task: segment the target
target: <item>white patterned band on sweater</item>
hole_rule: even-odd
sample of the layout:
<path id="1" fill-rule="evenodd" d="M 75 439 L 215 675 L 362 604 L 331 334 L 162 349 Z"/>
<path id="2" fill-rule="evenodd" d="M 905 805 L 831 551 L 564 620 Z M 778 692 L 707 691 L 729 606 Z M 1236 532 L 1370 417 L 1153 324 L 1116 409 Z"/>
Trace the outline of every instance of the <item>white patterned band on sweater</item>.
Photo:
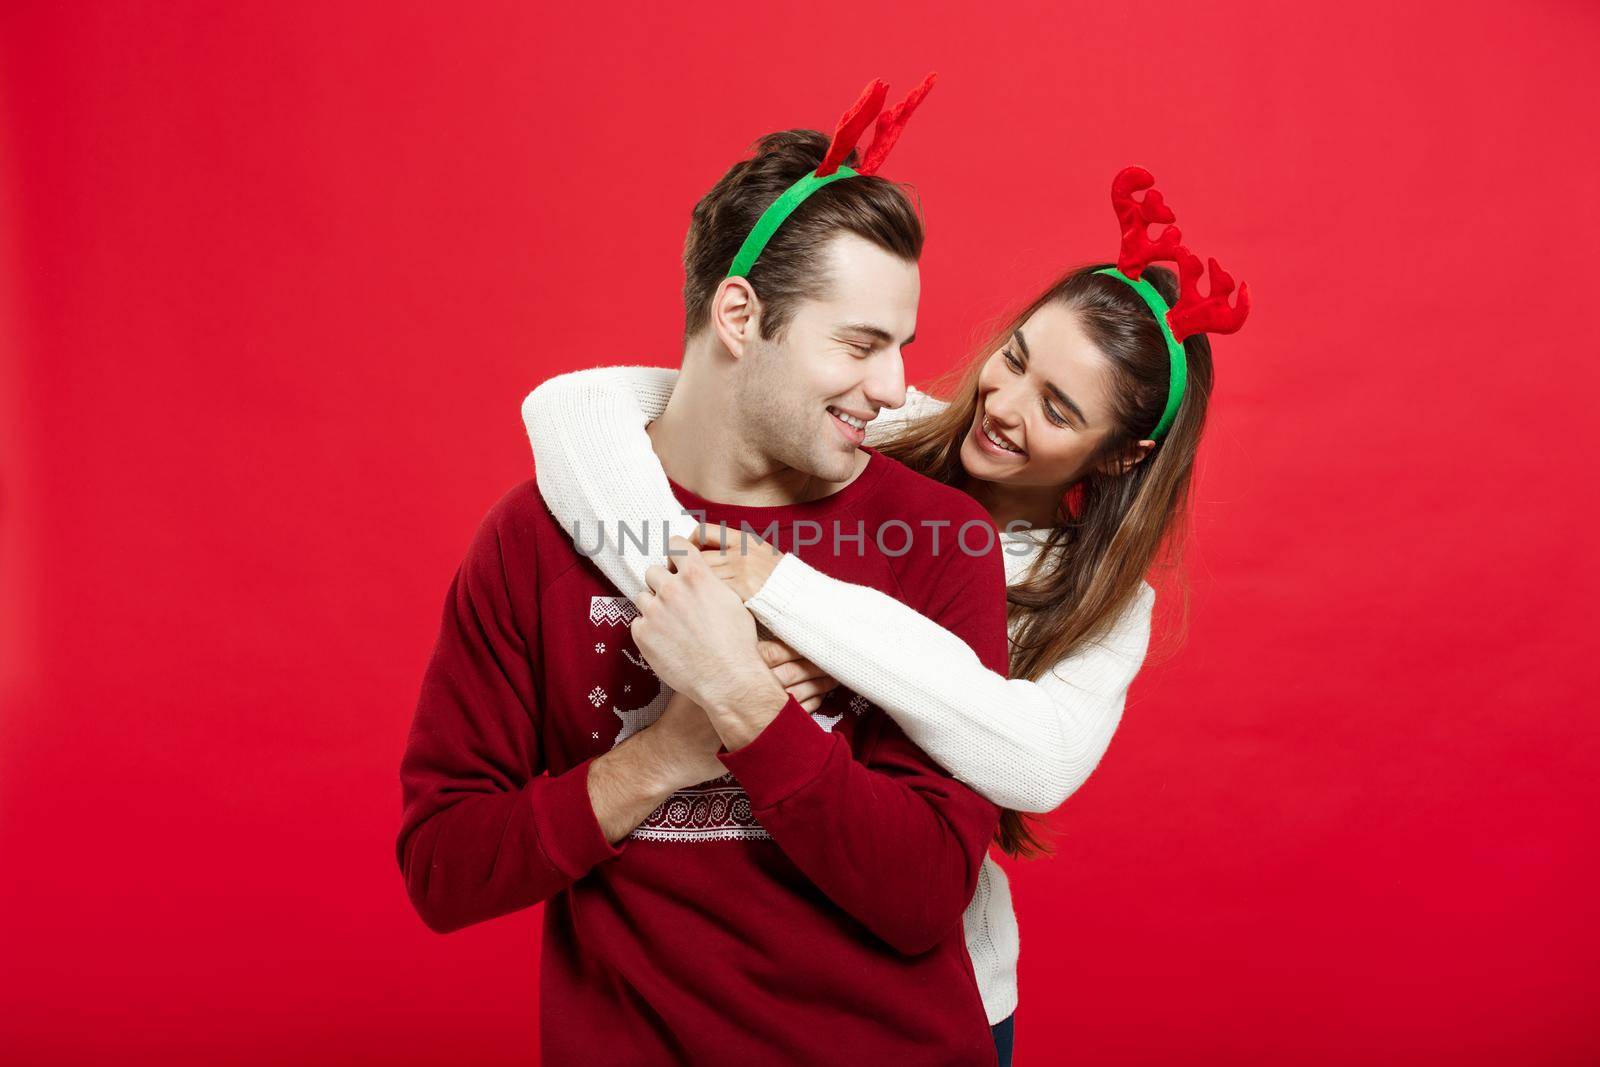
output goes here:
<path id="1" fill-rule="evenodd" d="M 590 622 L 597 624 L 628 625 L 638 614 L 638 609 L 632 601 L 624 597 L 596 597 L 591 598 Z"/>
<path id="2" fill-rule="evenodd" d="M 1038 681 L 1010 679 L 987 669 L 965 642 L 899 601 L 879 591 L 834 579 L 788 553 L 747 606 L 758 621 L 842 684 L 890 713 L 912 741 L 959 779 L 1002 807 L 1031 812 L 1052 811 L 1083 783 L 1103 756 L 1122 715 L 1127 691 L 1147 652 L 1154 592 L 1146 582 L 1106 635 L 1052 666 Z M 697 526 L 676 501 L 644 428 L 666 409 L 678 372 L 660 367 L 620 366 L 575 372 L 549 379 L 524 399 L 522 414 L 534 453 L 538 488 L 554 516 L 568 530 L 619 523 L 689 537 Z M 989 1021 L 996 1024 L 1016 1010 L 1019 937 L 1006 874 L 989 856 L 963 920 L 966 939 Z M 665 558 L 650 553 L 666 540 L 652 536 L 646 549 L 606 541 L 593 562 L 630 599 L 645 589 L 644 572 Z M 1007 584 L 1018 584 L 1037 558 L 1045 531 L 1002 533 Z M 867 445 L 902 421 L 940 410 L 944 402 L 912 388 L 902 408 L 883 411 L 868 427 Z"/>

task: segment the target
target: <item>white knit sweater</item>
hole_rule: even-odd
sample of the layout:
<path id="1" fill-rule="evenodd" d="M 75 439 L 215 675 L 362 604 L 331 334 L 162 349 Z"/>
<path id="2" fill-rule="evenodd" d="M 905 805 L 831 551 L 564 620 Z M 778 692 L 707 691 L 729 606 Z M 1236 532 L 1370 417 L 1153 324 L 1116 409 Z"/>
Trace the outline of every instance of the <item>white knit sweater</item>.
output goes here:
<path id="1" fill-rule="evenodd" d="M 1076 790 L 1098 764 L 1120 719 L 1127 690 L 1147 654 L 1154 592 L 1146 582 L 1105 637 L 1059 662 L 1037 681 L 1011 680 L 987 669 L 963 640 L 885 593 L 830 577 L 787 553 L 746 608 L 772 632 L 838 680 L 891 714 L 910 739 L 948 770 L 997 805 L 1027 812 L 1050 812 Z M 643 590 L 647 567 L 663 562 L 661 526 L 687 538 L 697 526 L 676 501 L 644 427 L 663 412 L 677 379 L 676 369 L 622 365 L 575 372 L 548 379 L 524 399 L 522 414 L 534 453 L 537 484 L 552 513 L 567 528 L 616 530 L 618 521 L 648 532 L 648 552 L 610 535 L 594 563 L 630 599 Z M 990 1023 L 998 1023 L 1016 1010 L 1019 937 L 1006 874 L 987 856 L 964 921 L 966 940 Z M 1008 585 L 1020 582 L 1037 559 L 1048 530 L 1000 534 Z M 868 445 L 900 421 L 939 410 L 945 403 L 911 387 L 903 407 L 884 411 L 867 427 Z"/>

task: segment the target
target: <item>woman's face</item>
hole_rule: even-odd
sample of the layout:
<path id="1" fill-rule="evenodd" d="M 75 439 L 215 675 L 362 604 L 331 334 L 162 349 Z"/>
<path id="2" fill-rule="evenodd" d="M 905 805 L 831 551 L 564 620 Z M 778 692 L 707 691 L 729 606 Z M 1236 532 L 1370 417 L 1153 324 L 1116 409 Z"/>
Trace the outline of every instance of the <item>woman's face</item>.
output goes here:
<path id="1" fill-rule="evenodd" d="M 1107 399 L 1110 375 L 1109 361 L 1081 330 L 1076 313 L 1056 302 L 1037 309 L 985 362 L 978 379 L 976 413 L 959 452 L 965 470 L 972 478 L 1017 487 L 1065 487 L 1087 474 L 1090 459 L 1114 431 Z"/>

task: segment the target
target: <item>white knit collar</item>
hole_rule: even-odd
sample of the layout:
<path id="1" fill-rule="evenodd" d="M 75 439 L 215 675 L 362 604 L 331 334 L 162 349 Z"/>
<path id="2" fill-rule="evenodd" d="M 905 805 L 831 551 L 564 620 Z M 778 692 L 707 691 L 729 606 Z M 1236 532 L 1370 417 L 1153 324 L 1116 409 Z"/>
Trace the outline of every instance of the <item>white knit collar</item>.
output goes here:
<path id="1" fill-rule="evenodd" d="M 1010 531 L 1001 530 L 1002 557 L 1008 586 L 1016 584 L 1026 579 L 1034 564 L 1040 559 L 1049 536 L 1053 532 L 1052 528 L 1031 528 L 1026 530 Z"/>

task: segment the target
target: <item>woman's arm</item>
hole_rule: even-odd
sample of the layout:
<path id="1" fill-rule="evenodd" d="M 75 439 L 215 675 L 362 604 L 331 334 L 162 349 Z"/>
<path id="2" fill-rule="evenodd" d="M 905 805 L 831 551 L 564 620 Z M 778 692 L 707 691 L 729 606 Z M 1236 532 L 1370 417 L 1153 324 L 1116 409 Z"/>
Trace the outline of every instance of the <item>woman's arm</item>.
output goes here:
<path id="1" fill-rule="evenodd" d="M 645 366 L 616 366 L 589 369 L 551 377 L 536 388 L 524 399 L 521 412 L 534 454 L 536 483 L 548 508 L 579 547 L 623 594 L 634 600 L 646 587 L 644 573 L 651 565 L 666 565 L 665 546 L 670 535 L 691 537 L 699 524 L 676 501 L 645 427 L 664 411 L 677 380 L 678 370 Z"/>
<path id="2" fill-rule="evenodd" d="M 1146 583 L 1105 638 L 1061 661 L 1037 681 L 1012 680 L 985 667 L 965 642 L 901 602 L 877 590 L 834 579 L 787 553 L 746 607 L 775 634 L 841 683 L 889 712 L 911 740 L 958 778 L 998 805 L 1026 812 L 1047 812 L 1057 807 L 1087 779 L 1102 757 L 1121 718 L 1127 691 L 1147 652 L 1154 590 Z"/>
<path id="3" fill-rule="evenodd" d="M 910 421 L 933 414 L 944 408 L 948 403 L 921 391 L 914 386 L 908 386 L 905 400 L 900 407 L 891 409 L 887 408 L 880 410 L 876 417 L 867 425 L 864 444 L 875 447 L 892 431 Z"/>
<path id="4" fill-rule="evenodd" d="M 617 588 L 632 600 L 645 588 L 644 572 L 652 565 L 666 565 L 665 544 L 671 535 L 690 537 L 697 525 L 675 499 L 645 427 L 663 412 L 679 377 L 676 369 L 646 366 L 608 366 L 567 373 L 547 379 L 525 398 L 521 411 L 535 459 L 536 482 L 547 506 L 565 530 Z M 939 410 L 946 403 L 910 386 L 901 408 L 882 410 L 867 428 L 866 443 L 870 445 L 907 420 Z M 619 523 L 633 538 L 619 537 Z"/>
<path id="5" fill-rule="evenodd" d="M 1008 679 L 984 667 L 963 641 L 890 596 L 825 575 L 787 554 L 747 607 L 778 636 L 846 686 L 887 710 L 913 741 L 933 758 L 996 804 L 1025 811 L 1052 811 L 1080 786 L 1100 760 L 1120 719 L 1128 686 L 1142 664 L 1148 643 L 1153 592 L 1147 585 L 1106 639 L 1061 662 L 1037 682 Z M 523 415 L 535 456 L 538 487 L 553 515 L 588 548 L 596 543 L 597 523 L 607 531 L 595 564 L 630 599 L 645 588 L 644 571 L 665 560 L 663 522 L 673 534 L 691 537 L 697 525 L 675 500 L 644 427 L 664 410 L 677 379 L 675 369 L 635 366 L 598 368 L 556 376 L 537 387 L 523 403 Z M 886 409 L 868 426 L 868 438 L 902 420 L 937 410 L 944 402 L 912 388 L 902 409 Z M 648 530 L 646 551 L 616 537 L 619 519 L 633 530 Z"/>

